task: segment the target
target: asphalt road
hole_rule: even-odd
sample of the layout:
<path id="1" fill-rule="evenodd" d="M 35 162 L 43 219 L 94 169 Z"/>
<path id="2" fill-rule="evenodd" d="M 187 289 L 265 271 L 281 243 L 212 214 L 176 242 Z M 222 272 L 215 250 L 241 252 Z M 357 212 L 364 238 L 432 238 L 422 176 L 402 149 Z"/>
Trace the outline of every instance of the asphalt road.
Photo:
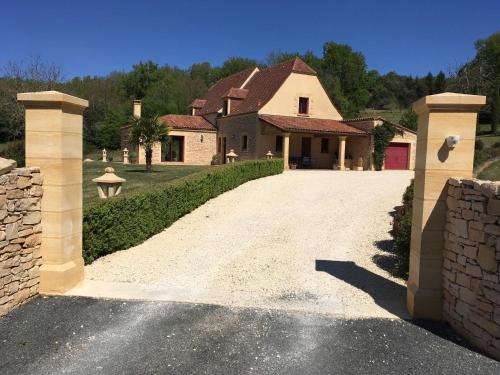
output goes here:
<path id="1" fill-rule="evenodd" d="M 325 315 L 291 311 L 224 307 L 213 305 L 107 300 L 72 297 L 36 298 L 0 320 L 0 374 L 145 374 L 149 373 L 196 374 L 480 374 L 500 374 L 500 364 L 453 342 L 456 338 L 446 326 L 434 324 L 417 324 L 397 319 L 340 319 Z"/>

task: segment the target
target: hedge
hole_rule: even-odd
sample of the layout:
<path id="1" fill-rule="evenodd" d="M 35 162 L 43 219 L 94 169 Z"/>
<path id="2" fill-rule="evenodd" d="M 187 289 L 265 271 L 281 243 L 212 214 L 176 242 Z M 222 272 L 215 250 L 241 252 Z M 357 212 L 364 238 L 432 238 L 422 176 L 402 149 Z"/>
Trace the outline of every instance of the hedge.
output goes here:
<path id="1" fill-rule="evenodd" d="M 397 260 L 396 259 L 394 274 L 401 277 L 408 278 L 411 236 L 412 216 L 412 207 L 414 192 L 414 181 L 413 179 L 408 187 L 407 187 L 402 200 L 403 205 L 397 209 L 394 219 L 393 226 L 392 235 L 394 239 L 394 250 Z"/>
<path id="2" fill-rule="evenodd" d="M 139 244 L 150 237 L 160 232 L 186 214 L 192 211 L 209 200 L 248 181 L 266 176 L 278 174 L 283 172 L 283 159 L 274 159 L 272 160 L 263 160 L 247 161 L 215 167 L 168 183 L 158 185 L 148 190 L 132 194 L 124 194 L 109 200 L 94 203 L 84 208 L 83 217 L 83 255 L 86 265 L 100 257 L 118 250 L 126 249 Z"/>

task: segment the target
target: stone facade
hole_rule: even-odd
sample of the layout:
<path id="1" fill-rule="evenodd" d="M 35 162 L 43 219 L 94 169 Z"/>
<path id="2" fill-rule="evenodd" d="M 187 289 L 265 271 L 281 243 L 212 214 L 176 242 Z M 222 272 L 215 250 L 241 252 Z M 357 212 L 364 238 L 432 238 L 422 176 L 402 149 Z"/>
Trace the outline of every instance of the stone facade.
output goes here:
<path id="1" fill-rule="evenodd" d="M 18 168 L 0 176 L 0 318 L 21 303 L 38 294 L 40 277 L 41 253 L 40 247 L 41 241 L 41 218 L 42 178 L 39 168 L 34 167 L 30 168 Z"/>
<path id="2" fill-rule="evenodd" d="M 447 217 L 443 255 L 443 317 L 456 330 L 482 350 L 500 360 L 500 285 L 499 281 L 500 245 L 500 182 L 495 182 L 450 178 L 448 185 L 447 206 Z"/>

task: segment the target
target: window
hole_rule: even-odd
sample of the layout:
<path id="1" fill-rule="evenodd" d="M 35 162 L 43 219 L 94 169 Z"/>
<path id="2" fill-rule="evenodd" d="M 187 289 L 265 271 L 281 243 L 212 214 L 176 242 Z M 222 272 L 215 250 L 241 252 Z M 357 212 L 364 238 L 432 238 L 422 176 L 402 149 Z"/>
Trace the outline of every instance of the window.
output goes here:
<path id="1" fill-rule="evenodd" d="M 321 141 L 321 153 L 328 153 L 329 151 L 329 139 L 327 138 L 322 138 Z"/>
<path id="2" fill-rule="evenodd" d="M 223 102 L 223 116 L 227 116 L 228 115 L 229 107 L 229 99 L 225 99 Z"/>
<path id="3" fill-rule="evenodd" d="M 242 138 L 242 149 L 243 151 L 247 151 L 248 147 L 248 137 L 247 135 L 243 135 Z"/>
<path id="4" fill-rule="evenodd" d="M 275 147 L 275 152 L 283 152 L 283 136 L 276 136 Z"/>
<path id="5" fill-rule="evenodd" d="M 308 114 L 309 104 L 309 98 L 304 97 L 300 97 L 299 100 L 299 114 Z"/>

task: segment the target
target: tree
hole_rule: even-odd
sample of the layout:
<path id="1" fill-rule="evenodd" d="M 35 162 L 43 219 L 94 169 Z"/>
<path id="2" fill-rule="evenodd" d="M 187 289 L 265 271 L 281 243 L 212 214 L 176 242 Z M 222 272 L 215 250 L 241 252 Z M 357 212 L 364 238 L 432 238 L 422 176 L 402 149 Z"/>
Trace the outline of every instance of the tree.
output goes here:
<path id="1" fill-rule="evenodd" d="M 427 91 L 428 95 L 430 95 L 434 94 L 435 87 L 433 74 L 429 72 L 425 78 L 424 77 L 426 88 L 427 86 Z"/>
<path id="2" fill-rule="evenodd" d="M 145 152 L 146 162 L 146 172 L 151 173 L 152 169 L 152 158 L 154 143 L 161 142 L 167 140 L 168 130 L 163 121 L 159 119 L 158 115 L 150 117 L 148 116 L 143 116 L 137 119 L 133 117 L 133 124 L 130 131 L 130 142 L 143 148 Z"/>
<path id="3" fill-rule="evenodd" d="M 122 128 L 127 122 L 127 116 L 119 111 L 111 111 L 107 113 L 105 119 L 97 123 L 96 133 L 96 137 L 98 144 L 99 148 L 105 148 L 109 150 L 113 150 L 120 149 L 121 145 L 121 140 Z"/>
<path id="4" fill-rule="evenodd" d="M 133 70 L 128 74 L 124 82 L 125 91 L 129 98 L 136 99 L 142 99 L 145 95 L 148 89 L 153 83 L 157 81 L 160 75 L 160 71 L 159 66 L 155 63 L 151 61 L 144 62 L 146 63 L 140 62 L 133 66 Z"/>
<path id="5" fill-rule="evenodd" d="M 441 71 L 440 71 L 435 78 L 434 85 L 434 94 L 437 94 L 442 93 L 446 91 L 446 78 L 443 72 Z"/>
<path id="6" fill-rule="evenodd" d="M 223 64 L 218 70 L 216 75 L 218 80 L 231 75 L 252 67 L 258 66 L 257 61 L 250 59 L 239 57 L 232 57 L 227 59 Z"/>
<path id="7" fill-rule="evenodd" d="M 367 68 L 364 55 L 359 52 L 354 52 L 350 46 L 346 45 L 329 42 L 324 45 L 322 66 L 319 75 L 323 80 L 329 94 L 339 106 L 345 117 L 353 117 L 358 115 L 361 109 L 365 108 L 370 98 L 367 83 Z"/>
<path id="8" fill-rule="evenodd" d="M 417 130 L 418 122 L 418 115 L 411 108 L 403 112 L 401 118 L 399 122 L 400 124 L 401 125 L 411 130 L 415 131 Z"/>
<path id="9" fill-rule="evenodd" d="M 486 95 L 487 99 L 487 104 L 485 108 L 480 111 L 479 116 L 480 120 L 486 122 L 491 122 L 491 131 L 496 132 L 498 127 L 500 112 L 500 32 L 497 32 L 485 39 L 478 40 L 475 44 L 476 50 L 476 55 L 473 60 L 457 68 L 452 77 L 450 84 L 451 90 L 464 93 Z"/>

